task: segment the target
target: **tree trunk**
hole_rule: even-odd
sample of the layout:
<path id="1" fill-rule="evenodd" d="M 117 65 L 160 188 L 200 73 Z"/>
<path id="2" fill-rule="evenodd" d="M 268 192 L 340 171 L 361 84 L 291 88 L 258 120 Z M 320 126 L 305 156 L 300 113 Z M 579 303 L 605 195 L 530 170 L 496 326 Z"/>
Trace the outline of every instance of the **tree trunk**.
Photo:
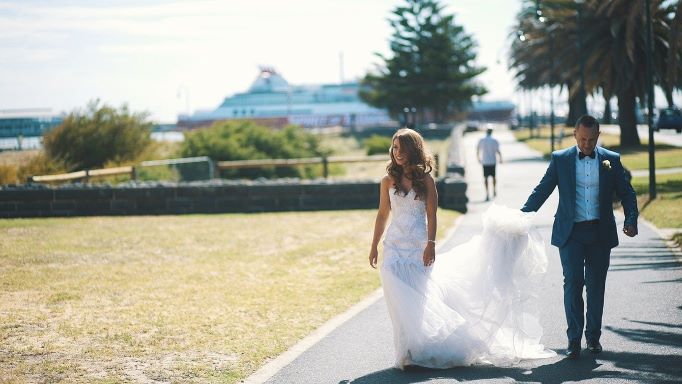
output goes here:
<path id="1" fill-rule="evenodd" d="M 678 62 L 678 58 L 677 54 L 679 47 L 678 45 L 682 36 L 682 1 L 677 3 L 675 15 L 672 21 L 668 40 L 669 44 L 667 66 L 667 70 L 666 79 L 667 83 L 673 85 L 678 84 L 677 74 Z M 670 88 L 672 91 L 672 86 Z"/>
<path id="2" fill-rule="evenodd" d="M 570 85 L 568 89 L 569 98 L 568 102 L 569 108 L 569 112 L 566 123 L 566 126 L 575 126 L 575 124 L 580 117 L 587 114 L 586 99 L 585 94 L 579 91 L 575 93 L 574 97 L 571 99 L 571 90 Z"/>
<path id="3" fill-rule="evenodd" d="M 670 88 L 666 88 L 664 92 L 665 94 L 666 100 L 669 108 L 674 108 L 673 97 L 672 87 L 668 87 Z"/>
<path id="4" fill-rule="evenodd" d="M 641 143 L 637 132 L 636 117 L 636 100 L 634 84 L 632 84 L 625 89 L 621 90 L 618 94 L 619 123 L 621 132 L 620 137 L 620 145 L 624 148 L 631 148 L 640 147 Z"/>
<path id="5" fill-rule="evenodd" d="M 611 119 L 612 109 L 611 111 L 610 101 L 610 97 L 604 96 L 605 106 L 604 111 L 604 115 L 602 119 L 602 123 L 605 124 L 610 124 L 612 123 Z"/>

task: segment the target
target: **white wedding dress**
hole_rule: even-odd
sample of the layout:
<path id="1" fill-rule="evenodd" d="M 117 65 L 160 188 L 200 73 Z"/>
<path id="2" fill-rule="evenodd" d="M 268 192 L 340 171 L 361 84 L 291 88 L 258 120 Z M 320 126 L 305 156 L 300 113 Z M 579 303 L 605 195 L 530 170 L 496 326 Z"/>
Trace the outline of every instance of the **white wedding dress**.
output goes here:
<path id="1" fill-rule="evenodd" d="M 511 365 L 523 359 L 552 357 L 556 354 L 539 343 L 543 331 L 531 305 L 537 291 L 534 284 L 537 277 L 546 271 L 547 261 L 542 240 L 531 227 L 531 214 L 493 204 L 484 215 L 484 228 L 481 234 L 447 252 L 437 254 L 435 263 L 430 267 L 424 267 L 422 258 L 427 238 L 425 203 L 415 199 L 414 191 L 410 190 L 406 196 L 396 194 L 392 187 L 389 192 L 391 206 L 392 220 L 385 235 L 381 276 L 385 300 L 392 320 L 397 367 L 403 369 L 407 364 L 435 368 L 445 368 L 478 364 Z"/>

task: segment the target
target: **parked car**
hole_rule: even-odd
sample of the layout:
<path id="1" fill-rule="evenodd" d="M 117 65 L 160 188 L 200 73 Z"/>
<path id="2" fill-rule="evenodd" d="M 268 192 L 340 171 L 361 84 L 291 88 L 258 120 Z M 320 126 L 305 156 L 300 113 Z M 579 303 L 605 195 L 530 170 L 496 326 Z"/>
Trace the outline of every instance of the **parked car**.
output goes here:
<path id="1" fill-rule="evenodd" d="M 467 121 L 464 132 L 474 132 L 479 130 L 481 124 L 479 121 L 475 120 L 471 120 Z"/>
<path id="2" fill-rule="evenodd" d="M 675 129 L 677 133 L 682 133 L 682 111 L 677 108 L 667 108 L 659 110 L 659 115 L 654 128 L 656 132 L 662 129 Z"/>

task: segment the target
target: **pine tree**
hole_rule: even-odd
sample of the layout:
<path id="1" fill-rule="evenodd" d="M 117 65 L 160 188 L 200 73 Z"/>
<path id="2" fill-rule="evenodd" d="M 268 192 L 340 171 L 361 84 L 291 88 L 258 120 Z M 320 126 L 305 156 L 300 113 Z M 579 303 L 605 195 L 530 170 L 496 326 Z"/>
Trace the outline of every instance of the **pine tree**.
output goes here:
<path id="1" fill-rule="evenodd" d="M 473 79 L 486 69 L 475 66 L 476 44 L 472 37 L 465 32 L 463 28 L 454 22 L 454 15 L 444 15 L 442 5 L 436 0 L 407 0 L 405 4 L 395 8 L 389 21 L 393 30 L 390 42 L 391 58 L 376 54 L 384 63 L 378 65 L 376 72 L 367 74 L 363 80 L 362 99 L 372 105 L 382 108 L 387 108 L 392 116 L 399 117 L 405 107 L 416 108 L 420 122 L 445 122 L 453 113 L 461 111 L 470 106 L 472 96 L 485 94 L 486 90 Z"/>

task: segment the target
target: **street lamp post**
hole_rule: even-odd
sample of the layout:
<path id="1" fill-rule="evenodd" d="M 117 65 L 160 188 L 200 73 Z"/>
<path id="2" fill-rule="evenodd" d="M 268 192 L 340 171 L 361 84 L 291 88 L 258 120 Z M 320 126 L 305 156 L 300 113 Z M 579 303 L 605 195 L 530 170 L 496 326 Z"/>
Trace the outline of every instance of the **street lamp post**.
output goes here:
<path id="1" fill-rule="evenodd" d="M 551 151 L 554 152 L 555 148 L 555 122 L 554 99 L 554 94 L 553 89 L 555 81 L 555 72 L 554 49 L 554 40 L 553 31 L 555 25 L 548 27 L 549 42 L 550 46 L 550 79 L 549 83 L 550 99 L 550 129 Z"/>
<path id="2" fill-rule="evenodd" d="M 554 152 L 555 148 L 555 122 L 554 103 L 553 90 L 553 86 L 551 83 L 549 88 L 550 94 L 550 132 L 551 148 L 551 152 Z"/>
<path id="3" fill-rule="evenodd" d="M 549 80 L 550 104 L 550 142 L 551 152 L 554 152 L 555 148 L 555 131 L 554 133 L 555 125 L 554 102 L 553 88 L 554 80 L 554 45 L 553 32 L 555 25 L 546 28 L 548 34 L 549 44 L 550 73 Z M 540 7 L 540 0 L 536 0 L 536 19 L 545 24 L 548 20 L 544 16 Z"/>
<path id="4" fill-rule="evenodd" d="M 653 53 L 652 34 L 653 36 L 652 26 L 650 4 L 650 0 L 645 0 L 646 32 L 646 64 L 648 100 L 648 143 L 649 165 L 649 198 L 652 200 L 656 198 L 655 158 L 653 117 L 654 101 L 654 92 L 652 60 Z"/>
<path id="5" fill-rule="evenodd" d="M 580 82 L 578 96 L 578 115 L 583 115 L 587 113 L 586 105 L 585 98 L 586 100 L 585 77 L 585 56 L 583 52 L 584 45 L 582 29 L 583 9 L 584 0 L 576 0 L 577 6 L 577 30 L 578 44 L 579 66 L 579 76 Z"/>

